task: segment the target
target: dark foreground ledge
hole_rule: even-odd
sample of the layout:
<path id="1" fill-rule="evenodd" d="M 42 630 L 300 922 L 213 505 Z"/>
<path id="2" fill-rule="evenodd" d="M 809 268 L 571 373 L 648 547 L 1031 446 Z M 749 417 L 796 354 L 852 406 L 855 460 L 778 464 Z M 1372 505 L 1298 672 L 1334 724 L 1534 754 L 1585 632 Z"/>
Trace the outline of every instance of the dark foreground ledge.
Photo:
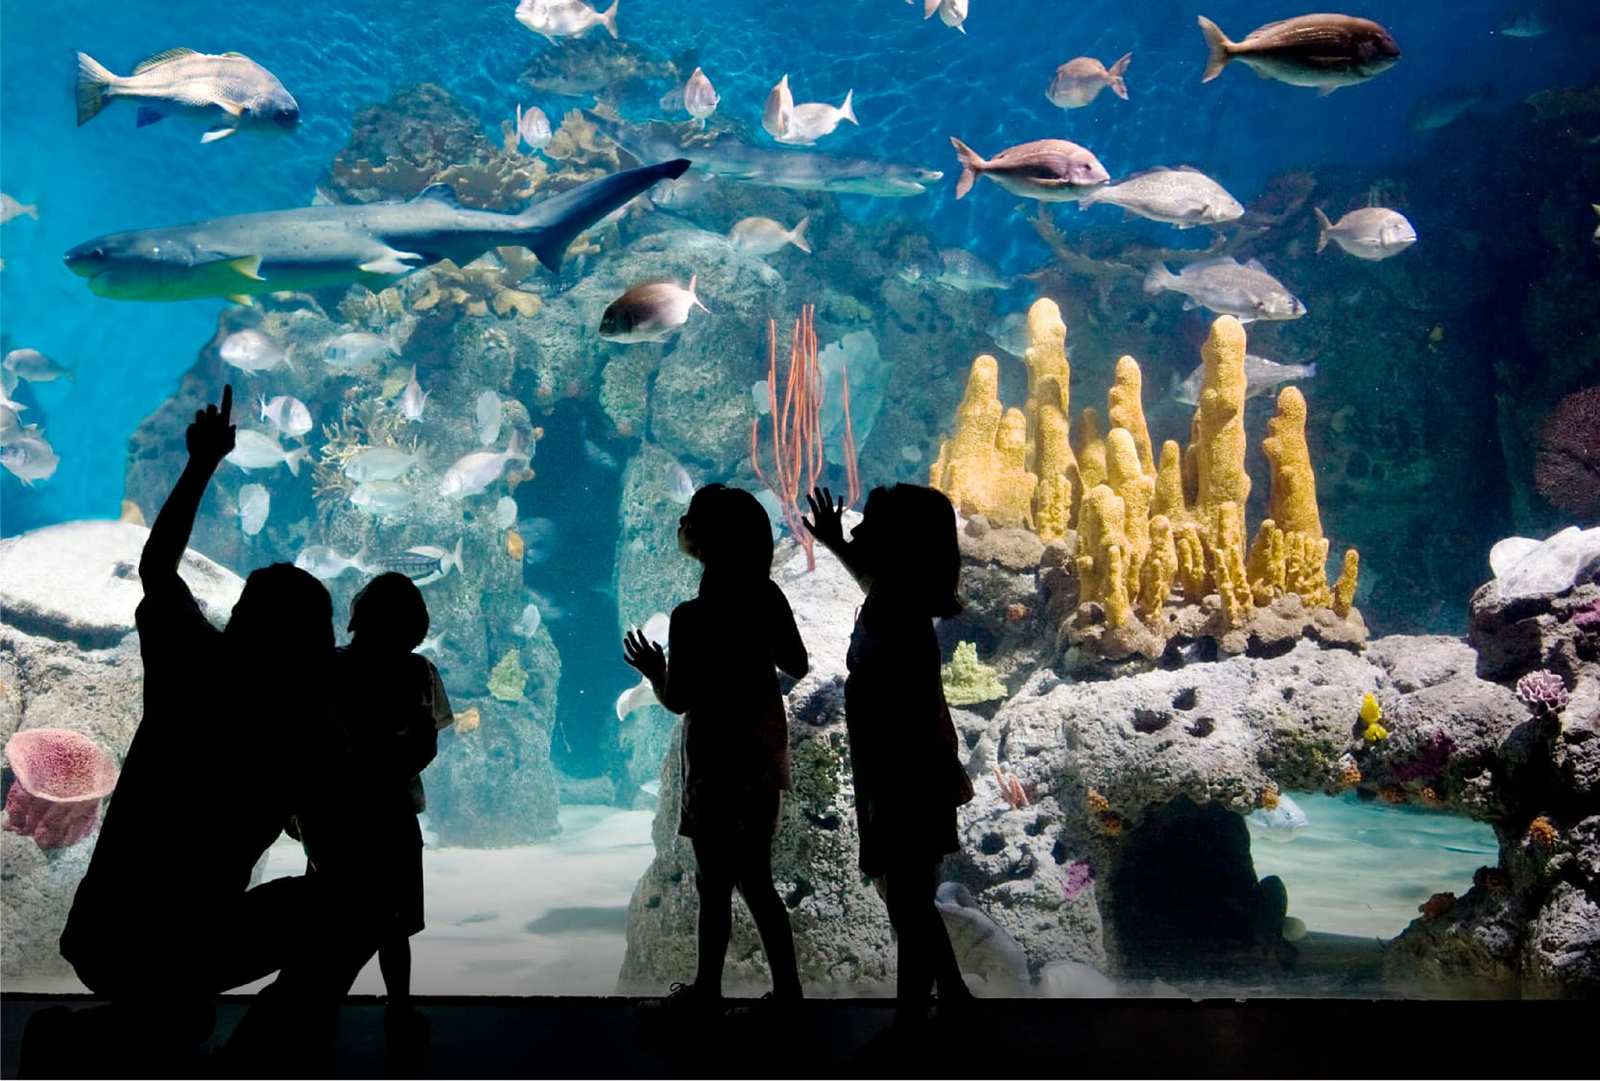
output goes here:
<path id="1" fill-rule="evenodd" d="M 892 1005 L 884 1000 L 812 1000 L 797 1012 L 732 1016 L 701 1024 L 666 1023 L 624 998 L 423 998 L 417 999 L 425 1029 L 386 1039 L 383 1006 L 372 998 L 351 998 L 341 1016 L 333 1067 L 340 1077 L 956 1077 L 964 1080 L 1051 1077 L 1393 1077 L 1406 1079 L 1586 1075 L 1582 1049 L 1595 1018 L 1593 1003 L 1127 999 L 1117 1000 L 984 1000 L 960 1020 L 934 1022 L 904 1037 L 891 1030 Z M 16 1078 L 28 1019 L 47 1006 L 89 1007 L 95 1001 L 80 996 L 0 996 L 0 1075 Z M 250 1000 L 225 997 L 219 1006 L 214 1044 L 232 1031 Z M 191 1076 L 218 1076 L 213 1059 L 196 1058 Z M 27 1062 L 49 1061 L 29 1046 Z"/>

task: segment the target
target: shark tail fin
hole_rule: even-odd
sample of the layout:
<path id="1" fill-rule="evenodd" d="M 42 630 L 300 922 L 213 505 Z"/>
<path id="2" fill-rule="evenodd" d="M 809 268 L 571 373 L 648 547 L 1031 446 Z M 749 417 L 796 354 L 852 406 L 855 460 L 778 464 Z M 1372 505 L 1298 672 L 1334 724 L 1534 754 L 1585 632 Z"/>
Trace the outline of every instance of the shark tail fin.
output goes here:
<path id="1" fill-rule="evenodd" d="M 957 138 L 951 136 L 950 141 L 955 149 L 962 169 L 956 188 L 956 199 L 961 199 L 970 191 L 979 174 L 987 164 L 982 157 Z"/>
<path id="2" fill-rule="evenodd" d="M 107 103 L 107 92 L 118 77 L 93 58 L 79 51 L 76 55 L 77 61 L 76 96 L 77 124 L 81 126 L 100 112 Z"/>
<path id="3" fill-rule="evenodd" d="M 1329 233 L 1333 226 L 1330 220 L 1321 208 L 1313 208 L 1319 227 L 1319 234 L 1315 252 L 1320 253 L 1326 248 L 1329 237 Z"/>
<path id="4" fill-rule="evenodd" d="M 680 158 L 622 171 L 589 181 L 531 207 L 518 218 L 525 229 L 522 241 L 546 268 L 552 271 L 559 270 L 567 248 L 576 237 L 608 214 L 624 205 L 659 181 L 681 177 L 691 164 L 688 159 Z"/>

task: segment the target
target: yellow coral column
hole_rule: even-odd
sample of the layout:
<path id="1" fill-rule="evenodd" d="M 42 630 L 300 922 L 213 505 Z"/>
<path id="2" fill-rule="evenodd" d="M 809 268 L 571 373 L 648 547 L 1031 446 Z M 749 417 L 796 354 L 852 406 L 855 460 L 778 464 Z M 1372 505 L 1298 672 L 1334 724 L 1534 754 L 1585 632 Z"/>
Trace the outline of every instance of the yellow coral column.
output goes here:
<path id="1" fill-rule="evenodd" d="M 1293 386 L 1283 388 L 1278 396 L 1276 414 L 1268 421 L 1268 433 L 1260 446 L 1270 465 L 1269 515 L 1278 527 L 1287 534 L 1299 533 L 1320 540 L 1323 535 L 1306 435 L 1307 406 L 1301 391 Z"/>
<path id="2" fill-rule="evenodd" d="M 1115 367 L 1113 384 L 1108 393 L 1108 415 L 1110 427 L 1126 429 L 1133 438 L 1138 454 L 1141 469 L 1147 476 L 1154 477 L 1156 473 L 1151 441 L 1141 402 L 1142 375 L 1137 361 L 1131 356 L 1125 355 L 1118 360 Z"/>
<path id="3" fill-rule="evenodd" d="M 1154 478 L 1142 471 L 1135 438 L 1128 430 L 1118 427 L 1112 429 L 1106 439 L 1107 463 L 1107 484 L 1123 501 L 1126 511 L 1124 526 L 1127 539 L 1124 555 L 1127 566 L 1130 591 L 1137 592 L 1144 561 L 1150 549 L 1149 519 L 1155 484 Z"/>
<path id="4" fill-rule="evenodd" d="M 930 469 L 930 485 L 944 492 L 959 510 L 968 499 L 981 499 L 987 494 L 981 489 L 990 470 L 1003 410 L 998 394 L 998 364 L 993 356 L 983 355 L 974 360 L 963 398 L 956 412 L 955 434 L 942 444 L 938 458 Z"/>
<path id="5" fill-rule="evenodd" d="M 1028 395 L 1024 410 L 1029 420 L 1030 467 L 1036 468 L 1038 412 L 1044 404 L 1054 405 L 1065 416 L 1070 416 L 1069 405 L 1070 369 L 1065 347 L 1066 327 L 1055 302 L 1047 298 L 1040 298 L 1029 308 L 1027 316 L 1028 342 L 1023 358 L 1029 374 Z"/>
<path id="6" fill-rule="evenodd" d="M 1243 513 L 1252 484 L 1245 470 L 1246 441 L 1243 418 L 1246 389 L 1245 369 L 1246 337 L 1242 324 L 1232 316 L 1221 316 L 1214 323 L 1202 350 L 1204 369 L 1201 395 L 1198 403 L 1197 480 L 1196 513 L 1206 539 L 1215 551 L 1237 550 L 1241 569 L 1244 549 Z M 1226 517 L 1223 512 L 1225 504 L 1233 504 L 1237 510 Z"/>

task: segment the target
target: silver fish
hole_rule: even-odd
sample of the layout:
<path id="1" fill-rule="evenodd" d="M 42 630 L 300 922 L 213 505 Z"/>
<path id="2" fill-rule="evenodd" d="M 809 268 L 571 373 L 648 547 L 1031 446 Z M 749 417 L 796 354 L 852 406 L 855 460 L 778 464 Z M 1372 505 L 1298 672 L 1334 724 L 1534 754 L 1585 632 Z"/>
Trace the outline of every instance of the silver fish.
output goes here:
<path id="1" fill-rule="evenodd" d="M 244 429 L 238 431 L 235 438 L 235 449 L 226 456 L 226 460 L 245 471 L 256 469 L 270 469 L 281 463 L 287 467 L 292 475 L 298 476 L 299 465 L 310 457 L 310 449 L 302 445 L 286 451 L 280 444 L 276 437 L 257 430 Z"/>
<path id="2" fill-rule="evenodd" d="M 392 447 L 364 447 L 353 454 L 346 462 L 342 470 L 345 476 L 358 483 L 399 480 L 416 464 L 416 456 Z"/>
<path id="3" fill-rule="evenodd" d="M 263 395 L 259 398 L 260 417 L 286 436 L 299 437 L 309 433 L 313 423 L 307 406 L 296 397 L 285 395 L 279 395 L 269 400 Z"/>
<path id="4" fill-rule="evenodd" d="M 679 463 L 674 463 L 669 467 L 668 476 L 668 493 L 670 498 L 679 505 L 687 505 L 692 499 L 695 489 L 695 485 L 693 479 L 685 468 Z"/>
<path id="5" fill-rule="evenodd" d="M 494 516 L 494 521 L 497 528 L 504 529 L 510 528 L 517 522 L 518 510 L 515 499 L 509 496 L 503 496 L 497 501 Z"/>
<path id="6" fill-rule="evenodd" d="M 1010 283 L 992 266 L 973 253 L 961 248 L 945 248 L 936 253 L 936 263 L 917 258 L 899 268 L 898 277 L 909 283 L 941 284 L 968 293 L 1009 288 Z"/>
<path id="7" fill-rule="evenodd" d="M 1212 20 L 1200 15 L 1197 19 L 1209 52 L 1202 83 L 1216 78 L 1230 61 L 1237 58 L 1261 76 L 1297 86 L 1316 88 L 1324 96 L 1343 86 L 1355 85 L 1384 72 L 1400 60 L 1400 48 L 1387 31 L 1375 21 L 1338 14 L 1309 14 L 1263 25 L 1238 42 L 1231 41 Z"/>
<path id="8" fill-rule="evenodd" d="M 1123 76 L 1131 60 L 1131 53 L 1126 53 L 1108 68 L 1097 59 L 1089 57 L 1077 57 L 1059 66 L 1046 93 L 1047 99 L 1059 108 L 1068 109 L 1085 107 L 1091 103 L 1103 89 L 1110 88 L 1117 97 L 1127 101 L 1129 96 Z"/>
<path id="9" fill-rule="evenodd" d="M 21 424 L 20 415 L 28 407 L 13 401 L 7 400 L 0 403 L 0 446 L 6 445 L 23 436 L 29 430 Z"/>
<path id="10" fill-rule="evenodd" d="M 1414 228 L 1404 216 L 1390 209 L 1372 206 L 1349 212 L 1334 224 L 1320 208 L 1313 208 L 1319 225 L 1319 235 L 1316 251 L 1322 253 L 1330 239 L 1349 254 L 1364 260 L 1379 261 L 1396 255 L 1413 245 L 1418 239 Z"/>
<path id="11" fill-rule="evenodd" d="M 539 606 L 531 603 L 525 606 L 517 621 L 513 624 L 511 629 L 516 633 L 526 638 L 532 638 L 537 632 L 541 624 L 541 616 Z"/>
<path id="12" fill-rule="evenodd" d="M 924 21 L 937 13 L 942 23 L 965 34 L 964 23 L 968 15 L 969 0 L 924 0 Z"/>
<path id="13" fill-rule="evenodd" d="M 415 493 L 401 481 L 389 479 L 363 481 L 351 493 L 349 499 L 353 505 L 371 514 L 386 515 L 406 509 L 415 502 Z"/>
<path id="14" fill-rule="evenodd" d="M 771 90 L 763 106 L 762 128 L 775 138 L 782 138 L 788 130 L 793 116 L 794 104 L 792 93 L 788 84 L 788 77 L 785 73 Z"/>
<path id="15" fill-rule="evenodd" d="M 604 13 L 599 12 L 579 0 L 521 0 L 515 11 L 516 21 L 553 44 L 558 44 L 558 38 L 579 36 L 595 26 L 603 26 L 613 39 L 618 37 L 616 18 L 619 0 L 614 0 Z"/>
<path id="16" fill-rule="evenodd" d="M 710 81 L 701 68 L 697 66 L 683 88 L 683 107 L 704 129 L 707 120 L 715 111 L 719 103 L 720 99 Z"/>
<path id="17" fill-rule="evenodd" d="M 1447 90 L 1422 98 L 1412 112 L 1410 125 L 1413 131 L 1422 132 L 1440 129 L 1453 123 L 1487 101 L 1492 97 L 1492 88 L 1486 86 L 1476 88 Z"/>
<path id="18" fill-rule="evenodd" d="M 410 378 L 402 391 L 398 403 L 399 412 L 408 422 L 419 422 L 422 418 L 429 393 L 422 390 L 416 378 L 416 368 L 413 364 Z"/>
<path id="19" fill-rule="evenodd" d="M 8 352 L 0 362 L 0 368 L 18 378 L 33 383 L 50 382 L 62 377 L 75 381 L 76 369 L 64 366 L 34 349 L 18 349 Z"/>
<path id="20" fill-rule="evenodd" d="M 245 536 L 255 536 L 262 530 L 270 512 L 270 495 L 267 489 L 259 484 L 248 484 L 239 488 L 237 508 L 242 531 Z"/>
<path id="21" fill-rule="evenodd" d="M 950 141 L 956 151 L 962 170 L 956 186 L 956 199 L 962 199 L 980 176 L 987 176 L 1012 194 L 1043 201 L 1074 201 L 1109 179 L 1109 174 L 1093 153 L 1076 143 L 1054 139 L 1032 141 L 1008 148 L 990 160 L 984 158 L 958 139 L 951 137 Z"/>
<path id="22" fill-rule="evenodd" d="M 481 450 L 468 453 L 451 465 L 441 480 L 438 490 L 440 495 L 452 499 L 460 499 L 483 492 L 502 475 L 508 462 L 520 460 L 526 463 L 531 457 L 531 452 L 522 448 L 519 436 L 514 433 L 505 451 Z"/>
<path id="23" fill-rule="evenodd" d="M 1244 323 L 1260 320 L 1285 320 L 1299 318 L 1307 312 L 1304 304 L 1292 294 L 1255 259 L 1243 265 L 1230 257 L 1219 257 L 1189 264 L 1177 275 L 1173 275 L 1159 262 L 1152 266 L 1144 281 L 1144 291 L 1153 297 L 1163 291 L 1178 292 L 1186 297 L 1184 308 L 1204 307 L 1216 313 L 1234 315 Z"/>
<path id="24" fill-rule="evenodd" d="M 586 460 L 596 467 L 608 471 L 615 470 L 620 466 L 615 456 L 606 451 L 593 441 L 588 439 L 583 439 L 583 450 Z"/>
<path id="25" fill-rule="evenodd" d="M 324 347 L 323 359 L 326 366 L 337 372 L 347 373 L 372 370 L 391 357 L 398 355 L 399 350 L 391 339 L 364 331 L 352 331 L 340 334 L 329 340 Z"/>
<path id="26" fill-rule="evenodd" d="M 295 558 L 294 565 L 321 580 L 331 580 L 352 569 L 364 574 L 370 573 L 361 555 L 347 558 L 330 546 L 317 545 L 304 548 Z"/>
<path id="27" fill-rule="evenodd" d="M 0 448 L 0 465 L 19 479 L 24 485 L 30 487 L 38 481 L 49 479 L 59 466 L 60 459 L 49 443 L 31 427 Z"/>
<path id="28" fill-rule="evenodd" d="M 525 111 L 519 103 L 516 108 L 516 129 L 519 139 L 533 151 L 538 151 L 547 146 L 553 137 L 552 128 L 548 117 L 542 109 L 532 105 Z"/>
<path id="29" fill-rule="evenodd" d="M 1254 398 L 1267 394 L 1283 383 L 1314 378 L 1317 364 L 1280 363 L 1248 353 L 1245 358 L 1244 366 L 1247 383 L 1246 399 Z M 1190 406 L 1197 405 L 1203 384 L 1204 364 L 1196 367 L 1174 390 L 1174 399 Z"/>
<path id="30" fill-rule="evenodd" d="M 487 446 L 496 442 L 502 425 L 503 409 L 502 401 L 497 393 L 492 390 L 484 390 L 478 397 L 475 404 L 476 433 L 482 446 Z"/>
<path id="31" fill-rule="evenodd" d="M 695 294 L 697 276 L 692 275 L 686 288 L 672 281 L 645 282 L 632 286 L 604 310 L 599 328 L 599 336 L 604 340 L 626 344 L 662 341 L 686 323 L 691 309 L 696 307 L 709 312 Z"/>
<path id="32" fill-rule="evenodd" d="M 317 206 L 226 217 L 185 225 L 107 235 L 83 243 L 66 252 L 67 268 L 88 280 L 90 290 L 98 295 L 130 300 L 172 300 L 220 297 L 236 299 L 285 290 L 312 290 L 359 283 L 381 289 L 417 269 L 448 259 L 463 267 L 494 247 L 525 246 L 547 267 L 558 270 L 568 246 L 577 235 L 660 180 L 679 177 L 691 164 L 683 159 L 618 172 L 589 181 L 537 202 L 518 215 L 463 209 L 448 184 L 432 184 L 411 201 L 360 205 Z"/>
<path id="33" fill-rule="evenodd" d="M 703 171 L 691 170 L 682 177 L 659 184 L 651 193 L 651 200 L 657 207 L 673 210 L 682 210 L 697 206 L 704 202 L 715 180 L 714 176 Z"/>
<path id="34" fill-rule="evenodd" d="M 1027 313 L 1020 311 L 1011 313 L 997 319 L 990 324 L 986 331 L 997 346 L 1009 354 L 1020 358 L 1024 356 L 1029 342 L 1027 327 Z"/>
<path id="35" fill-rule="evenodd" d="M 1498 28 L 1498 33 L 1504 36 L 1516 38 L 1529 39 L 1543 36 L 1549 32 L 1549 25 L 1540 11 L 1532 9 L 1513 12 Z"/>
<path id="36" fill-rule="evenodd" d="M 369 560 L 368 570 L 399 573 L 413 579 L 419 586 L 432 583 L 446 576 L 453 569 L 461 573 L 463 539 L 458 538 L 453 551 L 434 545 L 423 545 L 411 547 L 402 552 L 389 555 L 380 555 Z"/>
<path id="37" fill-rule="evenodd" d="M 229 334 L 222 342 L 219 348 L 219 354 L 224 363 L 250 374 L 281 367 L 293 369 L 286 352 L 266 334 L 254 329 L 244 329 Z"/>
<path id="38" fill-rule="evenodd" d="M 846 94 L 841 106 L 835 107 L 821 102 L 801 103 L 793 106 L 789 121 L 782 134 L 773 137 L 779 142 L 790 145 L 809 146 L 833 132 L 841 122 L 847 121 L 854 125 L 860 124 L 853 111 L 853 89 Z"/>
<path id="39" fill-rule="evenodd" d="M 742 219 L 733 226 L 728 235 L 734 247 L 758 256 L 774 254 L 791 244 L 810 255 L 811 249 L 806 238 L 806 231 L 810 217 L 804 217 L 791 229 L 786 228 L 779 222 L 768 217 L 753 216 Z"/>
<path id="40" fill-rule="evenodd" d="M 209 127 L 200 140 L 208 143 L 232 135 L 241 128 L 284 131 L 295 128 L 301 113 L 294 98 L 271 72 L 241 53 L 205 54 L 184 47 L 157 53 L 138 64 L 129 76 L 117 76 L 85 53 L 77 53 L 77 123 L 81 126 L 115 100 L 127 100 L 138 105 L 137 122 L 141 128 L 172 115 L 204 121 Z"/>
<path id="41" fill-rule="evenodd" d="M 23 204 L 8 194 L 0 192 L 0 224 L 8 223 L 18 217 L 25 215 L 35 220 L 39 217 L 37 204 Z"/>
<path id="42" fill-rule="evenodd" d="M 861 194 L 883 197 L 906 197 L 923 194 L 944 175 L 940 171 L 869 158 L 752 146 L 722 132 L 712 141 L 685 149 L 680 132 L 671 125 L 657 122 L 639 125 L 621 124 L 587 111 L 582 115 L 603 134 L 633 157 L 645 160 L 664 148 L 673 147 L 676 154 L 692 154 L 694 169 L 745 183 L 795 190 Z"/>
<path id="43" fill-rule="evenodd" d="M 1242 205 L 1218 183 L 1203 173 L 1189 167 L 1169 168 L 1162 167 L 1135 174 L 1120 182 L 1102 187 L 1088 193 L 1079 202 L 1080 210 L 1101 203 L 1119 207 L 1129 214 L 1187 229 L 1196 225 L 1215 225 L 1239 219 L 1245 211 Z"/>

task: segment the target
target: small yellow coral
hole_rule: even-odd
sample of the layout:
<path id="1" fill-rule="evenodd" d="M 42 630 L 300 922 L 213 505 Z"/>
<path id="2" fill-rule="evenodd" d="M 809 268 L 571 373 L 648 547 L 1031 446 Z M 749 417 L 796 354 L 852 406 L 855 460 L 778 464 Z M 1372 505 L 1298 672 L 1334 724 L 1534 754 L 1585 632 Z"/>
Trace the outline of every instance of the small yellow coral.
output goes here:
<path id="1" fill-rule="evenodd" d="M 1359 716 L 1365 726 L 1370 726 L 1382 720 L 1383 714 L 1381 707 L 1374 694 L 1369 691 L 1364 694 L 1359 710 Z"/>
<path id="2" fill-rule="evenodd" d="M 1262 809 L 1269 811 L 1275 810 L 1279 806 L 1281 793 L 1276 783 L 1269 782 L 1260 794 L 1259 804 Z"/>
<path id="3" fill-rule="evenodd" d="M 1558 841 L 1559 834 L 1554 824 L 1547 816 L 1542 815 L 1533 819 L 1528 826 L 1527 833 L 1528 840 L 1536 846 L 1547 851 L 1554 848 Z"/>
<path id="4" fill-rule="evenodd" d="M 1110 811 L 1110 801 L 1095 788 L 1090 787 L 1085 794 L 1085 805 L 1091 814 L 1099 815 Z"/>
<path id="5" fill-rule="evenodd" d="M 1376 743 L 1387 739 L 1389 734 L 1387 729 L 1382 725 L 1378 723 L 1373 723 L 1364 728 L 1362 734 L 1364 740 L 1370 743 Z"/>
<path id="6" fill-rule="evenodd" d="M 478 729 L 481 722 L 480 711 L 475 707 L 470 707 L 455 714 L 453 723 L 458 734 L 466 734 Z"/>
<path id="7" fill-rule="evenodd" d="M 1362 780 L 1362 775 L 1358 767 L 1353 760 L 1348 758 L 1341 761 L 1339 783 L 1342 788 L 1352 788 L 1360 784 Z"/>
<path id="8" fill-rule="evenodd" d="M 1111 837 L 1120 836 L 1123 831 L 1123 823 L 1121 819 L 1116 813 L 1107 811 L 1098 815 L 1096 821 L 1102 832 Z"/>

